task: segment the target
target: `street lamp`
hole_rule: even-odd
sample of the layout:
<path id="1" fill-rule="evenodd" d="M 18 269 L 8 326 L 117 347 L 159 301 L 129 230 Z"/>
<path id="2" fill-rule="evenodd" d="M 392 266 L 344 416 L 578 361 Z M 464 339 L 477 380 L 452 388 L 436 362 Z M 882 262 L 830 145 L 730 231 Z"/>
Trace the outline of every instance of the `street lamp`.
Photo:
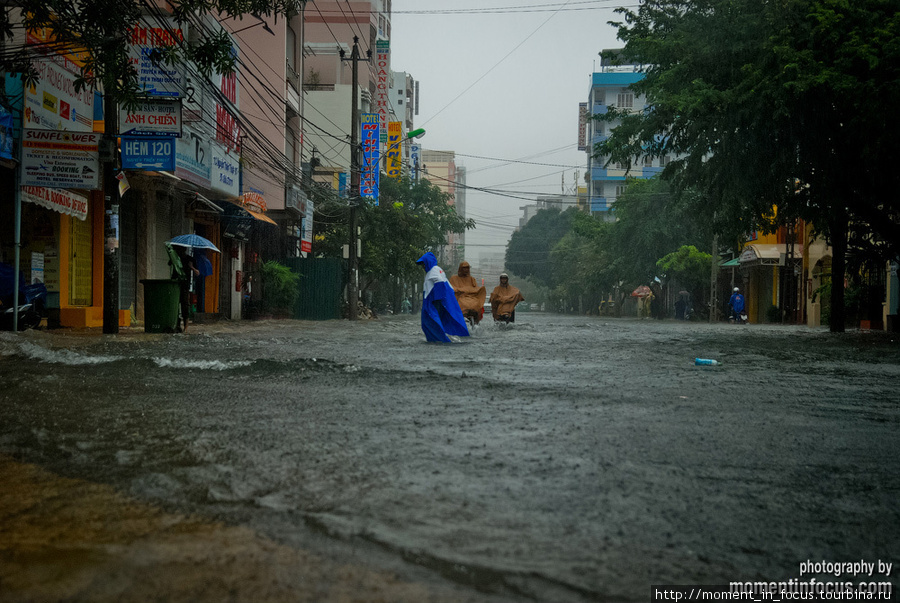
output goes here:
<path id="1" fill-rule="evenodd" d="M 389 153 L 395 148 L 402 144 L 404 140 L 408 141 L 420 138 L 425 135 L 426 131 L 424 128 L 418 128 L 407 133 L 405 138 L 397 141 L 388 146 L 384 153 L 385 171 L 388 171 L 388 161 Z M 392 166 L 393 168 L 393 161 Z"/>

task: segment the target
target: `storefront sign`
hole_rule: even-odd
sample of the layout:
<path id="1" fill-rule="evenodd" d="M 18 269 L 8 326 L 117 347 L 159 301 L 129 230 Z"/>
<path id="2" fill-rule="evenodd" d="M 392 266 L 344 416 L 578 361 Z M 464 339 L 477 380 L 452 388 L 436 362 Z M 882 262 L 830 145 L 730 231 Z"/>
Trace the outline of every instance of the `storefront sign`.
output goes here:
<path id="1" fill-rule="evenodd" d="M 85 220 L 88 212 L 88 198 L 64 189 L 54 189 L 36 186 L 22 186 L 21 195 L 23 201 L 30 202 L 64 214 L 73 216 L 81 220 Z"/>
<path id="2" fill-rule="evenodd" d="M 402 126 L 401 122 L 388 122 L 388 145 L 386 153 L 387 169 L 387 176 L 395 178 L 399 178 L 401 174 L 401 164 L 400 153 Z"/>
<path id="3" fill-rule="evenodd" d="M 175 169 L 175 141 L 171 138 L 129 138 L 123 137 L 121 144 L 121 160 L 123 169 L 160 171 L 171 171 Z"/>
<path id="4" fill-rule="evenodd" d="M 232 151 L 240 148 L 241 127 L 236 117 L 239 111 L 239 89 L 238 72 L 228 74 L 218 74 L 214 77 L 213 82 L 221 94 L 221 100 L 217 95 L 217 101 L 215 106 L 216 116 L 216 141 L 224 145 L 227 151 Z M 238 55 L 238 50 L 236 46 L 232 46 L 231 53 L 235 60 L 235 64 L 239 66 Z"/>
<path id="5" fill-rule="evenodd" d="M 374 110 L 379 116 L 381 131 L 382 134 L 387 135 L 388 125 L 390 114 L 390 46 L 389 40 L 378 39 L 376 43 L 375 65 L 376 69 L 376 82 L 375 103 Z"/>
<path id="6" fill-rule="evenodd" d="M 210 187 L 214 191 L 220 192 L 232 197 L 236 197 L 240 195 L 240 169 L 239 158 L 237 154 L 230 153 L 223 147 L 219 144 L 211 144 L 212 157 Z"/>
<path id="7" fill-rule="evenodd" d="M 99 159 L 98 144 L 102 135 L 98 133 L 87 133 L 26 129 L 23 141 L 23 158 L 20 183 L 24 186 L 43 186 L 51 188 L 69 188 L 95 190 L 99 188 Z"/>
<path id="8" fill-rule="evenodd" d="M 2 106 L 0 106 L 0 159 L 13 159 L 13 115 Z"/>
<path id="9" fill-rule="evenodd" d="M 360 197 L 372 198 L 378 206 L 379 186 L 379 164 L 380 154 L 379 147 L 380 115 L 373 113 L 361 114 L 361 134 L 360 138 L 363 152 L 363 160 L 360 172 Z"/>
<path id="10" fill-rule="evenodd" d="M 184 87 L 184 76 L 179 69 L 154 60 L 154 50 L 180 44 L 188 36 L 173 18 L 163 19 L 148 16 L 139 24 L 134 26 L 129 32 L 130 49 L 129 58 L 138 73 L 138 81 L 144 93 L 153 96 L 179 96 Z"/>
<path id="11" fill-rule="evenodd" d="M 313 225 L 314 203 L 311 199 L 306 202 L 306 210 L 303 222 L 303 227 L 301 239 L 301 252 L 311 253 L 311 246 L 313 235 Z"/>
<path id="12" fill-rule="evenodd" d="M 94 108 L 93 110 L 94 91 L 90 89 L 75 90 L 76 74 L 59 65 L 53 57 L 31 61 L 38 74 L 38 80 L 30 85 L 25 86 L 24 126 L 28 128 L 40 128 L 54 130 L 67 130 L 81 132 L 91 132 L 93 128 Z"/>
<path id="13" fill-rule="evenodd" d="M 206 188 L 210 188 L 211 166 L 211 157 L 209 141 L 202 136 L 194 132 L 186 133 L 186 135 L 176 139 L 175 176 Z"/>
<path id="14" fill-rule="evenodd" d="M 182 124 L 181 103 L 180 99 L 148 99 L 129 112 L 120 108 L 119 115 L 119 132 L 121 136 L 137 137 L 141 136 L 164 137 L 180 137 L 182 133 Z"/>

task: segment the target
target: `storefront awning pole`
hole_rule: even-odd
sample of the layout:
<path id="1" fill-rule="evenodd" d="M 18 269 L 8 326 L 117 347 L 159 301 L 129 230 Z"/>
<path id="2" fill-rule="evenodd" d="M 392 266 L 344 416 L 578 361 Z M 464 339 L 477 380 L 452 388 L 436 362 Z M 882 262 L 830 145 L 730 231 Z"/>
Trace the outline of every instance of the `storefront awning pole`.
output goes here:
<path id="1" fill-rule="evenodd" d="M 20 265 L 21 229 L 21 208 L 22 200 L 21 195 L 20 176 L 23 154 L 23 146 L 20 139 L 19 146 L 19 160 L 18 165 L 15 170 L 14 181 L 15 188 L 14 197 L 15 201 L 14 230 L 14 237 L 13 306 L 13 333 L 18 333 L 18 318 Z"/>

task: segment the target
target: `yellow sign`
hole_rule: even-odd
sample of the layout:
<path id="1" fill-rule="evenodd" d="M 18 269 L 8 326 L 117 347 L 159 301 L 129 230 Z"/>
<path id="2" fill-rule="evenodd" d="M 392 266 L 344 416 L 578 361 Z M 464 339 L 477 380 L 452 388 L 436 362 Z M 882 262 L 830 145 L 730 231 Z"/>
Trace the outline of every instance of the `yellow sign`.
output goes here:
<path id="1" fill-rule="evenodd" d="M 386 153 L 387 169 L 387 176 L 395 178 L 399 178 L 401 174 L 401 152 L 400 148 L 402 140 L 402 122 L 388 122 L 388 145 Z"/>

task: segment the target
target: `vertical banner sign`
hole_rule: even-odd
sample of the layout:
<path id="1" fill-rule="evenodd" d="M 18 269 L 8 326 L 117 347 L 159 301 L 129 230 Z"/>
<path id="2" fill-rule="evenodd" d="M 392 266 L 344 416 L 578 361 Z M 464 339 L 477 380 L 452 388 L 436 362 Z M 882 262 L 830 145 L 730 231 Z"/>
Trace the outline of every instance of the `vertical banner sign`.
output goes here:
<path id="1" fill-rule="evenodd" d="M 340 198 L 348 198 L 348 172 L 340 172 L 338 175 L 338 192 Z"/>
<path id="2" fill-rule="evenodd" d="M 376 113 L 361 114 L 360 123 L 361 131 L 360 139 L 362 147 L 363 157 L 360 176 L 360 196 L 373 199 L 376 206 L 378 205 L 379 185 L 379 164 L 380 154 L 379 150 L 380 138 L 380 116 Z"/>
<path id="3" fill-rule="evenodd" d="M 578 151 L 585 151 L 587 148 L 586 137 L 587 139 L 587 109 L 588 103 L 584 102 L 579 104 L 579 119 L 578 142 Z"/>
<path id="4" fill-rule="evenodd" d="M 399 178 L 401 174 L 401 136 L 402 126 L 401 122 L 389 122 L 388 127 L 388 145 L 386 154 L 387 168 L 387 176 L 394 178 Z"/>
<path id="5" fill-rule="evenodd" d="M 311 200 L 307 200 L 303 222 L 303 227 L 301 239 L 301 252 L 310 253 L 312 248 L 313 230 L 314 202 Z"/>
<path id="6" fill-rule="evenodd" d="M 380 117 L 380 131 L 386 138 L 390 114 L 390 41 L 380 39 L 376 41 L 376 76 L 375 111 Z"/>
<path id="7" fill-rule="evenodd" d="M 224 145 L 227 152 L 239 149 L 241 130 L 239 122 L 236 118 L 239 108 L 239 90 L 237 72 L 229 74 L 218 74 L 217 87 L 228 104 L 221 104 L 217 100 L 216 105 L 216 141 Z M 238 66 L 238 49 L 232 45 L 231 52 Z"/>
<path id="8" fill-rule="evenodd" d="M 420 159 L 421 145 L 417 143 L 412 143 L 410 146 L 410 164 L 413 175 L 414 180 L 418 179 L 418 173 L 420 165 Z"/>

